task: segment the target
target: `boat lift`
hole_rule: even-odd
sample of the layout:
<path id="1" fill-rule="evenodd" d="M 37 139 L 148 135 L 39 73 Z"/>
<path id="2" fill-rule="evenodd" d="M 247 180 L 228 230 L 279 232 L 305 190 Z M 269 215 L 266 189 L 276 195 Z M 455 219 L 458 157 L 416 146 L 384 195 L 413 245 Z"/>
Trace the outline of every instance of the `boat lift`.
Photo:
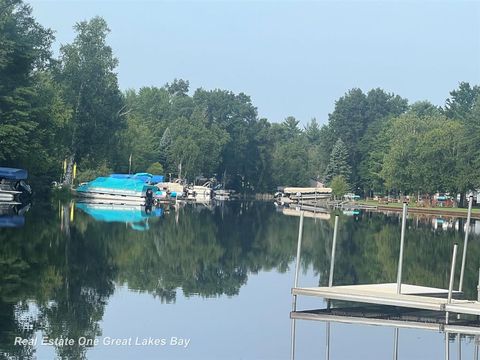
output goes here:
<path id="1" fill-rule="evenodd" d="M 320 287 L 298 287 L 299 277 L 304 213 L 300 216 L 294 284 L 292 290 L 292 311 L 290 315 L 292 321 L 291 358 L 294 359 L 295 351 L 295 320 L 300 319 L 327 321 L 327 340 L 326 358 L 329 358 L 330 321 L 359 323 L 358 318 L 340 318 L 331 312 L 331 301 L 335 300 L 359 303 L 384 307 L 408 309 L 410 311 L 429 311 L 436 315 L 437 323 L 426 327 L 443 330 L 446 334 L 446 359 L 449 359 L 448 333 L 465 333 L 480 336 L 480 323 L 476 322 L 476 326 L 463 327 L 450 323 L 450 313 L 457 313 L 457 321 L 461 315 L 473 315 L 480 316 L 480 269 L 477 290 L 478 296 L 476 300 L 469 300 L 461 299 L 468 241 L 473 198 L 470 196 L 464 243 L 459 286 L 458 290 L 453 289 L 458 244 L 454 244 L 448 290 L 402 283 L 403 255 L 407 213 L 407 204 L 403 203 L 403 209 L 399 257 L 396 283 L 333 286 L 334 276 L 335 253 L 338 230 L 338 214 L 335 219 L 328 286 Z M 327 309 L 323 311 L 297 311 L 297 297 L 302 295 L 324 298 L 327 302 Z M 409 327 L 420 328 L 420 325 L 397 320 L 389 324 L 395 327 L 394 340 L 394 359 L 398 358 L 398 327 Z M 382 319 L 373 320 L 369 319 L 368 323 L 380 325 L 385 323 Z M 478 343 L 475 348 L 476 355 L 475 359 L 478 359 Z"/>

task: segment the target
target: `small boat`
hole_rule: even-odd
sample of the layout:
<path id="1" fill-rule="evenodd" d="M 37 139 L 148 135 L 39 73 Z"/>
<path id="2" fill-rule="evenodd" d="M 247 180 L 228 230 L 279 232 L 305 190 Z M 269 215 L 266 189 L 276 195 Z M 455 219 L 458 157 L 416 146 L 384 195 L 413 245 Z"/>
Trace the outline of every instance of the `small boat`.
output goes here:
<path id="1" fill-rule="evenodd" d="M 4 167 L 0 167 L 0 202 L 10 202 L 19 203 L 23 202 L 25 196 L 30 196 L 32 192 L 31 187 L 25 182 L 28 176 L 28 172 L 26 170 L 22 169 Z"/>
<path id="2" fill-rule="evenodd" d="M 162 190 L 164 190 L 169 193 L 170 197 L 175 198 L 180 198 L 178 199 L 185 197 L 185 186 L 183 185 L 181 180 L 180 179 L 174 182 L 160 182 L 156 183 L 156 186 Z"/>
<path id="3" fill-rule="evenodd" d="M 194 200 L 202 202 L 207 202 L 211 200 L 213 196 L 213 191 L 211 187 L 211 182 L 209 181 L 200 186 L 198 185 L 192 185 L 187 188 L 187 199 L 192 200 Z"/>
<path id="4" fill-rule="evenodd" d="M 82 184 L 75 190 L 75 194 L 81 197 L 92 199 L 100 199 L 104 202 L 110 201 L 116 203 L 150 205 L 154 203 L 158 200 L 167 196 L 165 192 L 163 192 L 154 185 L 150 185 L 144 178 L 132 176 L 120 177 L 109 176 L 111 177 L 100 177 L 87 183 Z"/>

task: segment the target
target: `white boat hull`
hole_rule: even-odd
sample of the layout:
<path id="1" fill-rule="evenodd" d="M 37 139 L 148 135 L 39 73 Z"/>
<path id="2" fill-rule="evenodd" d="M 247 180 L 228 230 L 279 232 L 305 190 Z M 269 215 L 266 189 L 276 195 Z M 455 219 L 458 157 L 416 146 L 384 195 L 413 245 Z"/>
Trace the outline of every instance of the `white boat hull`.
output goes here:
<path id="1" fill-rule="evenodd" d="M 120 204 L 139 205 L 144 205 L 146 202 L 146 198 L 141 196 L 126 195 L 116 194 L 111 194 L 91 192 L 76 192 L 77 195 L 83 198 L 96 200 L 99 201 L 101 200 L 102 203 Z"/>
<path id="2" fill-rule="evenodd" d="M 21 193 L 20 191 L 6 190 L 0 190 L 0 201 L 5 202 L 11 202 L 15 200 L 15 197 Z"/>

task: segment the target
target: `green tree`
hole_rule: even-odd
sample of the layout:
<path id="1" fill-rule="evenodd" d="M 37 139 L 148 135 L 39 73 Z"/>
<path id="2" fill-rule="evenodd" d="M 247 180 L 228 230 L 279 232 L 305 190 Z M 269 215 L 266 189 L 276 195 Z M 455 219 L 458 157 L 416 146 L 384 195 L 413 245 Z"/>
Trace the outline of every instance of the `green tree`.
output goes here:
<path id="1" fill-rule="evenodd" d="M 281 186 L 304 186 L 308 184 L 309 176 L 308 172 L 307 155 L 304 141 L 301 138 L 288 142 L 277 143 L 273 154 L 272 173 L 273 173 L 274 185 Z"/>
<path id="2" fill-rule="evenodd" d="M 450 92 L 450 98 L 446 99 L 445 111 L 445 115 L 450 118 L 460 120 L 464 120 L 468 118 L 477 100 L 480 95 L 480 86 L 472 86 L 467 82 L 462 82 L 459 84 L 459 88 Z"/>
<path id="3" fill-rule="evenodd" d="M 453 193 L 467 190 L 462 187 L 463 172 L 460 168 L 463 163 L 462 159 L 467 151 L 463 139 L 465 135 L 465 128 L 460 122 L 448 119 L 444 116 L 433 116 L 419 117 L 413 114 L 406 114 L 394 120 L 390 132 L 391 139 L 390 146 L 385 156 L 382 174 L 387 188 L 394 189 L 406 193 L 434 193 L 438 191 L 447 191 Z"/>
<path id="4" fill-rule="evenodd" d="M 331 180 L 330 187 L 332 188 L 332 192 L 335 198 L 340 199 L 342 199 L 345 194 L 349 191 L 349 185 L 345 178 L 341 175 L 337 175 Z"/>
<path id="5" fill-rule="evenodd" d="M 71 136 L 69 170 L 74 160 L 84 161 L 85 166 L 92 166 L 100 160 L 107 160 L 113 162 L 117 151 L 120 132 L 126 126 L 124 100 L 118 86 L 117 76 L 115 72 L 118 61 L 113 55 L 111 47 L 107 45 L 106 40 L 109 30 L 105 20 L 99 17 L 95 17 L 89 21 L 82 21 L 74 26 L 77 35 L 73 43 L 62 46 L 58 72 L 58 80 L 62 86 L 64 97 L 73 110 L 70 132 Z"/>
<path id="6" fill-rule="evenodd" d="M 26 165 L 25 161 L 32 152 L 39 147 L 38 135 L 47 128 L 38 121 L 50 122 L 51 118 L 41 119 L 37 116 L 42 106 L 40 88 L 35 85 L 40 72 L 48 67 L 50 59 L 50 46 L 53 39 L 52 31 L 44 28 L 36 22 L 32 15 L 32 8 L 19 0 L 0 0 L 0 124 L 0 160 L 6 165 Z"/>
<path id="7" fill-rule="evenodd" d="M 164 174 L 164 170 L 162 165 L 158 162 L 155 162 L 148 167 L 146 171 L 149 173 L 154 174 Z"/>
<path id="8" fill-rule="evenodd" d="M 324 179 L 326 183 L 330 183 L 334 177 L 339 176 L 343 176 L 345 180 L 350 178 L 351 172 L 351 168 L 348 161 L 348 152 L 346 147 L 343 141 L 339 138 L 335 144 L 332 151 L 330 156 L 330 160 L 325 172 Z"/>

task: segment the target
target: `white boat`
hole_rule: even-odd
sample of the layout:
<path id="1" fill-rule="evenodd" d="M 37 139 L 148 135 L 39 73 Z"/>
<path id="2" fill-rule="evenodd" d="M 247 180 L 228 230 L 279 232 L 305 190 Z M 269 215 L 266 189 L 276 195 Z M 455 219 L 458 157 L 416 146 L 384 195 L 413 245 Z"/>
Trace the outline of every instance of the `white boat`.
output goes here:
<path id="1" fill-rule="evenodd" d="M 0 167 L 0 202 L 21 202 L 25 200 L 25 196 L 31 195 L 32 191 L 29 185 L 25 182 L 28 176 L 27 170 L 21 169 L 3 167 Z"/>
<path id="2" fill-rule="evenodd" d="M 201 201 L 203 202 L 211 200 L 213 196 L 213 191 L 211 187 L 211 182 L 209 181 L 204 184 L 205 185 L 200 186 L 196 185 L 188 187 L 187 190 L 187 199 Z"/>
<path id="3" fill-rule="evenodd" d="M 75 191 L 76 195 L 84 198 L 100 200 L 107 202 L 111 201 L 116 203 L 131 204 L 139 204 L 141 205 L 154 203 L 157 198 L 161 197 L 163 193 L 155 186 L 147 184 L 143 180 L 135 178 L 126 178 L 100 177 L 88 183 L 81 184 Z"/>
<path id="4" fill-rule="evenodd" d="M 183 184 L 181 184 L 180 179 L 179 181 L 173 182 L 165 182 L 157 183 L 156 186 L 160 189 L 165 191 L 169 193 L 170 197 L 175 198 L 183 198 L 185 195 L 185 188 Z"/>

